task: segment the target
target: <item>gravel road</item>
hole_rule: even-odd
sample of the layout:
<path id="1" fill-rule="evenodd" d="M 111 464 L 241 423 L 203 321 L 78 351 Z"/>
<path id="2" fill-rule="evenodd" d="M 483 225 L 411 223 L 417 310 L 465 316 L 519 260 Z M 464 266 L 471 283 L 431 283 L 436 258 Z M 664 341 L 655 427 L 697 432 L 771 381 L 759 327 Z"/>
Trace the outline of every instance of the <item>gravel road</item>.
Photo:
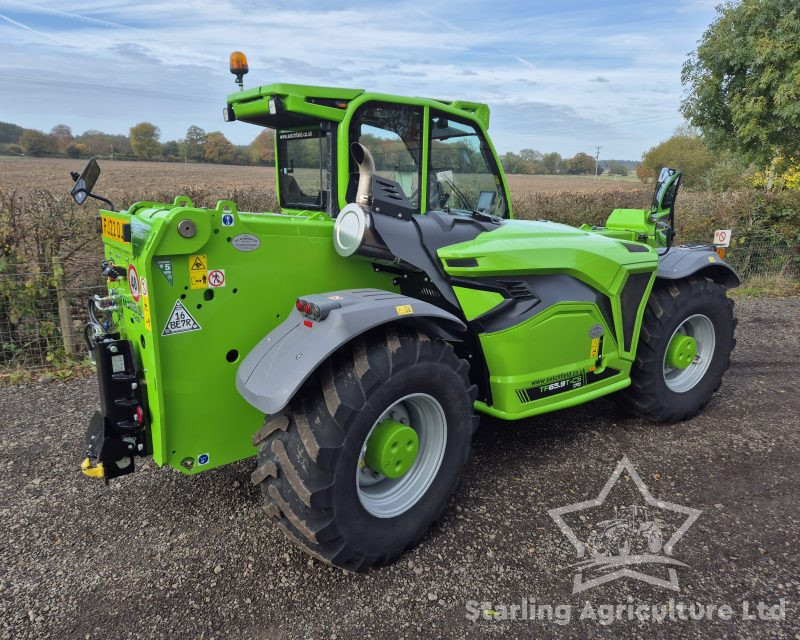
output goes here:
<path id="1" fill-rule="evenodd" d="M 800 450 L 797 424 L 800 406 L 800 299 L 738 300 L 738 345 L 723 387 L 700 417 L 671 427 L 624 416 L 608 400 L 514 424 L 483 418 L 464 484 L 444 519 L 419 546 L 391 567 L 356 576 L 318 563 L 290 545 L 260 510 L 258 494 L 248 481 L 254 461 L 246 461 L 190 478 L 147 462 L 135 475 L 104 484 L 83 477 L 78 471 L 86 422 L 97 401 L 93 378 L 0 388 L 0 637 L 5 638 L 127 638 L 216 639 L 546 637 L 699 637 L 800 638 L 800 542 Z M 625 455 L 655 498 L 702 511 L 671 551 L 678 564 L 631 565 L 631 569 L 666 581 L 674 570 L 678 590 L 626 576 L 573 594 L 576 550 L 547 511 L 597 497 Z M 624 473 L 597 510 L 563 516 L 576 532 L 614 517 L 609 505 L 645 504 L 634 477 Z M 692 603 L 731 607 L 731 619 L 680 620 Z M 628 613 L 638 605 L 667 607 L 665 621 L 640 620 Z M 502 620 L 523 597 L 544 619 Z M 662 515 L 665 542 L 688 516 L 654 506 Z M 778 620 L 759 620 L 758 603 Z M 585 569 L 582 581 L 598 575 Z"/>

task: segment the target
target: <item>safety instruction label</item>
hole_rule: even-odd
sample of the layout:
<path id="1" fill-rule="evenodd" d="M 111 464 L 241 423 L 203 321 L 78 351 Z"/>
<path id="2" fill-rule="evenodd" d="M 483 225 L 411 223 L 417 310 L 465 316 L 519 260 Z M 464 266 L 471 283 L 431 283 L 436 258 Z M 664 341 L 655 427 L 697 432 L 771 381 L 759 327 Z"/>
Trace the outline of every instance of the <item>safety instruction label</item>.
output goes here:
<path id="1" fill-rule="evenodd" d="M 204 254 L 195 254 L 188 257 L 190 280 L 190 289 L 207 288 L 208 281 L 207 274 L 208 266 L 207 256 Z"/>
<path id="2" fill-rule="evenodd" d="M 140 280 L 142 312 L 143 316 L 145 329 L 151 332 L 152 328 L 149 301 L 149 294 L 146 280 L 143 276 Z"/>
<path id="3" fill-rule="evenodd" d="M 395 307 L 397 315 L 406 315 L 413 314 L 413 307 L 410 305 L 399 305 Z"/>
<path id="4" fill-rule="evenodd" d="M 180 300 L 177 300 L 161 335 L 164 336 L 200 330 L 200 326 L 185 307 Z"/>
<path id="5" fill-rule="evenodd" d="M 595 359 L 598 357 L 599 352 L 599 348 L 600 338 L 594 338 L 591 340 L 591 344 L 589 357 Z"/>
<path id="6" fill-rule="evenodd" d="M 208 272 L 208 286 L 212 288 L 216 288 L 225 286 L 225 269 L 214 269 Z"/>

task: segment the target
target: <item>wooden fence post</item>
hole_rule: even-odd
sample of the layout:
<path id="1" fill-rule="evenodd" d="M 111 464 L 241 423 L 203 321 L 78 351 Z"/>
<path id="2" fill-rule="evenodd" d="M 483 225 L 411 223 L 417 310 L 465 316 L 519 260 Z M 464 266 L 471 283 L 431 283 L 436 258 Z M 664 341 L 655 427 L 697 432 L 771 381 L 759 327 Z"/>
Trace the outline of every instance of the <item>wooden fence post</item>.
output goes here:
<path id="1" fill-rule="evenodd" d="M 70 360 L 74 360 L 76 355 L 75 339 L 73 331 L 72 319 L 70 306 L 65 284 L 65 274 L 63 265 L 59 256 L 55 255 L 52 260 L 53 270 L 53 276 L 55 284 L 57 299 L 60 328 L 64 345 L 64 349 L 67 356 Z"/>

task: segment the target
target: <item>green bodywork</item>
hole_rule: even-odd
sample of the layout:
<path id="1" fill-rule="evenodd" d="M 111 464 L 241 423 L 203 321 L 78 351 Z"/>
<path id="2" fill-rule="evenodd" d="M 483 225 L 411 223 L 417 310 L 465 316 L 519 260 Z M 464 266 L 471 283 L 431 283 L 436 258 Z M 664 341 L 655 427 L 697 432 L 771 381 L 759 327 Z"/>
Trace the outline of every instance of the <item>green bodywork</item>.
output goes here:
<path id="1" fill-rule="evenodd" d="M 238 364 L 251 348 L 282 321 L 299 295 L 351 288 L 371 287 L 399 292 L 392 274 L 377 270 L 366 260 L 339 257 L 332 243 L 333 220 L 326 212 L 285 209 L 277 213 L 240 213 L 233 202 L 221 202 L 213 209 L 196 208 L 188 198 L 178 197 L 173 204 L 140 202 L 121 212 L 101 212 L 108 228 L 116 221 L 130 225 L 130 242 L 104 231 L 105 259 L 137 271 L 142 292 L 137 302 L 126 278 L 108 284 L 115 303 L 112 319 L 122 338 L 130 340 L 143 372 L 152 455 L 156 462 L 192 474 L 254 455 L 251 437 L 265 418 L 238 394 L 234 381 Z M 611 318 L 592 302 L 556 302 L 517 325 L 479 335 L 490 377 L 492 403 L 476 402 L 476 410 L 505 419 L 521 418 L 585 402 L 628 386 L 643 312 L 659 264 L 651 212 L 614 211 L 606 229 L 575 228 L 553 223 L 514 220 L 473 240 L 440 248 L 438 254 L 449 276 L 460 279 L 454 290 L 467 320 L 478 318 L 504 301 L 499 293 L 471 288 L 468 280 L 490 276 L 566 274 L 603 294 L 610 302 Z M 434 108 L 476 125 L 499 166 L 499 162 L 487 134 L 489 111 L 487 105 L 375 94 L 353 89 L 337 89 L 275 84 L 229 95 L 227 104 L 237 120 L 264 126 L 303 126 L 312 121 L 328 121 L 337 131 L 337 196 L 339 208 L 344 207 L 348 175 L 348 125 L 355 110 L 367 101 L 414 104 L 425 110 L 421 175 L 428 175 L 428 110 Z M 648 282 L 637 308 L 632 338 L 626 350 L 614 337 L 622 334 L 621 291 L 630 277 L 644 273 Z M 506 179 L 501 169 L 496 179 L 506 193 L 507 218 L 513 218 Z M 452 258 L 475 258 L 474 266 L 448 266 Z M 219 271 L 224 278 L 223 286 L 210 286 L 211 271 Z M 188 313 L 187 330 L 176 329 L 175 318 Z M 641 250 L 631 251 L 622 241 L 645 240 Z M 549 386 L 573 385 L 563 392 L 548 394 Z M 422 180 L 420 202 L 427 202 L 427 180 Z M 342 107 L 312 102 L 309 98 L 341 102 Z M 280 100 L 280 112 L 270 114 L 270 100 Z M 181 235 L 188 222 L 195 226 L 192 237 Z M 539 398 L 524 389 L 543 389 Z"/>

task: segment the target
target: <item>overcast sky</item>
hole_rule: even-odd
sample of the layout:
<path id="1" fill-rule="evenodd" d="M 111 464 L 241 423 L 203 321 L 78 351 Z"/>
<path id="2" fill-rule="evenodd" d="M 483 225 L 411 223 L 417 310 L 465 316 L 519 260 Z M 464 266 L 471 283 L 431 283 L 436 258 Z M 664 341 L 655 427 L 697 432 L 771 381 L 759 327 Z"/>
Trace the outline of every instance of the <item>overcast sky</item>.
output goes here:
<path id="1" fill-rule="evenodd" d="M 664 0 L 657 2 L 606 0 L 575 1 L 481 2 L 466 0 L 423 0 L 410 2 L 294 0 L 280 4 L 253 0 L 80 0 L 0 1 L 0 120 L 47 131 L 62 122 L 78 133 L 90 128 L 125 134 L 131 125 L 147 119 L 160 127 L 163 140 L 182 138 L 190 124 L 221 131 L 236 144 L 249 143 L 258 132 L 250 125 L 221 121 L 225 95 L 237 89 L 227 68 L 229 51 L 241 48 L 248 56 L 251 68 L 244 85 L 291 82 L 361 88 L 394 93 L 485 102 L 491 106 L 491 133 L 499 152 L 529 148 L 571 155 L 602 145 L 601 158 L 638 159 L 645 150 L 665 138 L 683 121 L 679 114 L 681 65 L 714 16 L 714 0 Z"/>

